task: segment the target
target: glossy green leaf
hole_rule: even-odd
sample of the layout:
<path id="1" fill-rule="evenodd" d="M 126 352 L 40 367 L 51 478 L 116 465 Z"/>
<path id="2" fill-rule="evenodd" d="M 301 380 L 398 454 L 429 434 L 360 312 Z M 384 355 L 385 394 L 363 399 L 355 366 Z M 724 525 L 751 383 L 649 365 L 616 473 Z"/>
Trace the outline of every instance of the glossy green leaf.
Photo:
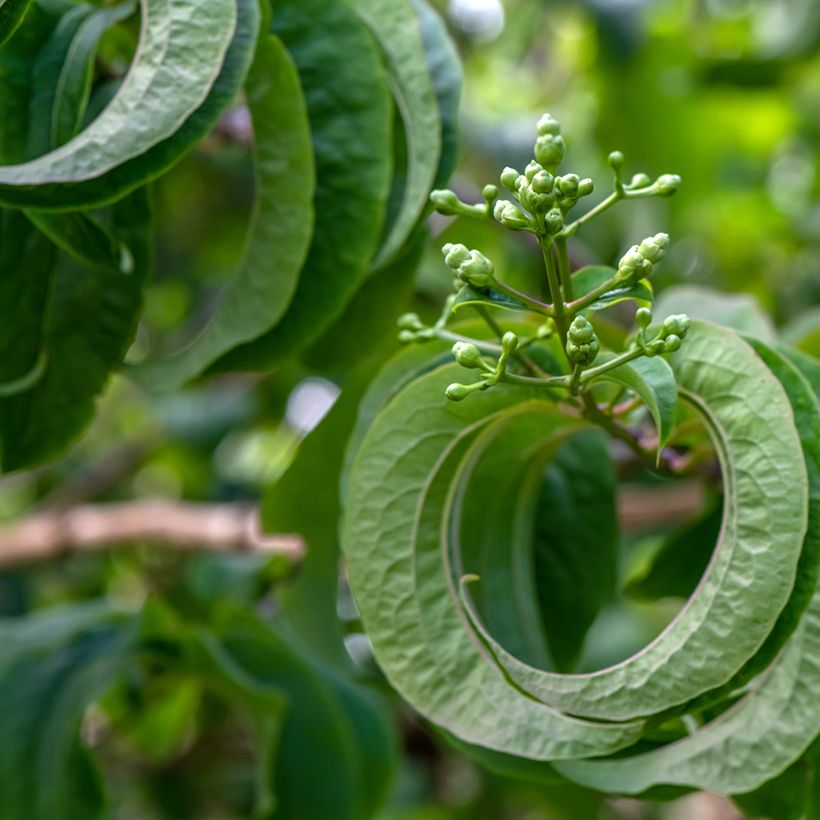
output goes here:
<path id="1" fill-rule="evenodd" d="M 93 65 L 100 39 L 107 29 L 130 16 L 136 9 L 135 1 L 128 0 L 115 6 L 99 8 L 86 4 L 77 5 L 63 15 L 51 36 L 40 52 L 34 65 L 34 90 L 30 110 L 30 127 L 27 156 L 34 157 L 45 154 L 65 143 L 79 131 L 90 93 Z"/>
<path id="2" fill-rule="evenodd" d="M 0 692 L 6 711 L 0 732 L 0 813 L 5 820 L 30 820 L 41 817 L 56 820 L 94 820 L 105 816 L 102 781 L 79 737 L 81 720 L 87 707 L 107 690 L 131 660 L 135 645 L 135 634 L 124 619 L 99 609 L 60 612 L 67 624 L 50 614 L 2 624 L 0 628 L 14 636 L 13 650 L 4 652 L 0 664 Z"/>
<path id="3" fill-rule="evenodd" d="M 619 535 L 615 497 L 615 475 L 605 436 L 599 431 L 590 430 L 577 435 L 562 445 L 544 471 L 536 505 L 534 552 L 534 572 L 539 606 L 553 660 L 559 670 L 570 669 L 578 659 L 586 633 L 602 607 L 614 593 L 617 576 Z"/>
<path id="4" fill-rule="evenodd" d="M 102 202 L 121 192 L 112 190 L 101 178 L 173 135 L 205 100 L 218 76 L 237 24 L 237 5 L 235 0 L 215 0 L 204 6 L 185 0 L 141 0 L 142 32 L 135 62 L 115 97 L 98 118 L 67 144 L 25 163 L 0 167 L 0 200 L 12 204 L 54 208 Z"/>
<path id="5" fill-rule="evenodd" d="M 432 188 L 437 189 L 445 187 L 457 165 L 459 150 L 459 107 L 463 77 L 461 63 L 455 46 L 441 17 L 426 0 L 413 0 L 413 5 L 419 18 L 423 44 L 432 85 L 438 104 L 441 127 L 441 155 Z"/>
<path id="6" fill-rule="evenodd" d="M 392 79 L 391 85 L 404 126 L 407 148 L 407 169 L 398 212 L 387 230 L 386 236 L 373 264 L 376 269 L 389 262 L 402 246 L 412 231 L 427 204 L 429 194 L 438 170 L 441 151 L 441 125 L 438 106 L 427 63 L 419 19 L 408 0 L 354 0 L 354 5 L 383 49 Z"/>
<path id="7" fill-rule="evenodd" d="M 267 368 L 299 351 L 316 339 L 342 312 L 367 275 L 369 262 L 378 244 L 390 180 L 391 133 L 389 92 L 381 73 L 378 47 L 355 13 L 342 0 L 279 0 L 274 7 L 273 29 L 287 47 L 298 69 L 308 109 L 316 164 L 315 224 L 323 227 L 316 232 L 289 309 L 275 328 L 251 343 L 241 345 L 214 364 L 217 370 Z"/>
<path id="8" fill-rule="evenodd" d="M 661 357 L 642 357 L 607 371 L 590 380 L 590 385 L 599 380 L 611 381 L 635 393 L 644 402 L 654 421 L 658 436 L 658 452 L 665 445 L 674 430 L 678 397 L 678 392 L 674 373 L 668 363 Z M 602 354 L 595 360 L 594 367 L 605 363 L 612 355 Z"/>
<path id="9" fill-rule="evenodd" d="M 4 43 L 14 34 L 27 12 L 31 4 L 31 0 L 0 0 L 0 46 Z"/>
<path id="10" fill-rule="evenodd" d="M 511 311 L 526 311 L 530 309 L 526 304 L 503 292 L 490 288 L 476 288 L 470 285 L 466 285 L 458 291 L 451 310 L 456 313 L 465 307 L 484 307 L 501 309 Z"/>
<path id="11" fill-rule="evenodd" d="M 592 788 L 637 794 L 657 784 L 682 784 L 734 794 L 754 790 L 796 761 L 820 731 L 820 716 L 816 708 L 816 693 L 820 680 L 817 658 L 820 654 L 820 589 L 816 583 L 816 558 L 820 533 L 820 409 L 806 381 L 782 359 L 766 354 L 769 365 L 788 393 L 801 441 L 810 487 L 805 550 L 814 555 L 815 566 L 807 566 L 798 581 L 798 596 L 814 581 L 810 604 L 785 648 L 753 682 L 743 696 L 720 716 L 697 728 L 691 735 L 657 749 L 617 760 L 556 763 L 556 767 L 565 775 Z M 685 365 L 679 353 L 674 362 L 678 374 Z M 733 641 L 739 633 L 731 632 Z"/>
<path id="12" fill-rule="evenodd" d="M 584 309 L 594 311 L 601 310 L 624 301 L 634 301 L 640 306 L 650 305 L 654 297 L 652 288 L 647 280 L 642 280 L 633 285 L 615 287 L 600 296 Z M 601 265 L 593 265 L 579 269 L 572 274 L 573 292 L 576 299 L 588 294 L 614 276 L 616 272 L 614 268 Z"/>
<path id="13" fill-rule="evenodd" d="M 119 366 L 132 339 L 140 306 L 143 286 L 151 268 L 152 217 L 147 192 L 139 191 L 112 207 L 108 229 L 127 250 L 128 265 L 86 267 L 59 253 L 34 229 L 25 225 L 25 218 L 11 211 L 4 214 L 3 237 L 0 265 L 4 272 L 1 285 L 16 297 L 3 300 L 3 333 L 0 337 L 6 381 L 29 371 L 39 355 L 45 357 L 45 369 L 40 379 L 27 390 L 0 400 L 0 442 L 3 470 L 17 469 L 52 457 L 77 436 L 92 418 L 95 398 L 102 389 L 110 372 Z"/>
<path id="14" fill-rule="evenodd" d="M 256 178 L 256 196 L 253 221 L 243 262 L 207 325 L 190 346 L 168 359 L 142 365 L 135 375 L 151 388 L 175 386 L 195 375 L 232 348 L 266 333 L 283 315 L 293 296 L 312 235 L 313 219 L 314 165 L 306 107 L 295 67 L 280 41 L 273 35 L 263 34 L 259 39 L 255 59 L 246 82 L 246 94 L 254 129 L 254 163 Z"/>
<path id="15" fill-rule="evenodd" d="M 534 391 L 502 387 L 472 396 L 470 401 L 454 405 L 441 397 L 445 386 L 465 371 L 451 364 L 415 379 L 384 408 L 371 427 L 355 459 L 349 485 L 343 534 L 349 579 L 377 659 L 394 686 L 422 713 L 466 742 L 539 759 L 605 753 L 628 745 L 636 739 L 642 724 L 602 725 L 568 717 L 518 692 L 502 679 L 465 629 L 458 601 L 440 550 L 441 518 L 449 490 L 465 446 L 486 423 L 517 407 L 542 414 L 544 436 L 564 428 L 568 422 Z"/>

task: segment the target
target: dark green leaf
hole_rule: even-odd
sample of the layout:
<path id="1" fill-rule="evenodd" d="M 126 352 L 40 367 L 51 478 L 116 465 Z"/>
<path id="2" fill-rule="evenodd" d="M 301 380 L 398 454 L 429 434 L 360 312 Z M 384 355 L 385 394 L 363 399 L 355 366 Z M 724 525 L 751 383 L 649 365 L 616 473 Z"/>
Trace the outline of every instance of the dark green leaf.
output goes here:
<path id="1" fill-rule="evenodd" d="M 646 306 L 652 303 L 654 296 L 652 288 L 647 280 L 642 280 L 635 284 L 627 286 L 617 286 L 606 292 L 600 296 L 585 309 L 593 311 L 601 310 L 627 300 L 636 302 L 639 306 Z M 579 269 L 572 274 L 573 291 L 575 300 L 591 292 L 615 275 L 615 268 L 599 265 L 594 265 Z"/>
<path id="2" fill-rule="evenodd" d="M 480 306 L 515 311 L 526 311 L 530 309 L 527 305 L 508 295 L 492 288 L 476 288 L 466 284 L 458 292 L 452 307 L 454 313 L 467 306 Z"/>
<path id="3" fill-rule="evenodd" d="M 0 46 L 9 39 L 21 23 L 31 3 L 31 0 L 0 0 Z"/>

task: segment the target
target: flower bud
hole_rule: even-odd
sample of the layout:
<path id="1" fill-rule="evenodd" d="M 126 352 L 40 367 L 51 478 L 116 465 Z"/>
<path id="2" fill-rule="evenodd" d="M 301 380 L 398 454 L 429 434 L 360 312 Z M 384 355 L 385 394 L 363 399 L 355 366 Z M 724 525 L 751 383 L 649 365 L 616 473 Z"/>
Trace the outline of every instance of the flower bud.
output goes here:
<path id="1" fill-rule="evenodd" d="M 466 398 L 470 393 L 474 392 L 471 386 L 457 383 L 453 383 L 448 386 L 445 391 L 445 394 L 447 398 L 453 401 L 460 401 Z"/>
<path id="2" fill-rule="evenodd" d="M 654 356 L 664 352 L 665 346 L 665 340 L 661 339 L 655 339 L 646 346 L 646 352 L 649 357 Z"/>
<path id="3" fill-rule="evenodd" d="M 682 342 L 680 336 L 674 334 L 667 337 L 664 341 L 664 352 L 674 352 L 680 349 Z"/>
<path id="4" fill-rule="evenodd" d="M 518 346 L 519 338 L 516 334 L 511 331 L 506 331 L 503 336 L 501 342 L 503 352 L 506 356 L 510 356 L 515 351 Z"/>
<path id="5" fill-rule="evenodd" d="M 568 330 L 567 338 L 577 344 L 581 344 L 591 342 L 595 337 L 595 333 L 592 324 L 584 317 L 579 315 L 574 318 Z"/>
<path id="6" fill-rule="evenodd" d="M 493 184 L 486 184 L 482 190 L 482 195 L 484 199 L 490 202 L 494 202 L 498 198 L 499 194 L 499 190 L 497 186 Z"/>
<path id="7" fill-rule="evenodd" d="M 641 307 L 636 312 L 635 317 L 636 325 L 640 328 L 644 330 L 651 324 L 652 318 L 652 313 L 649 307 Z"/>
<path id="8" fill-rule="evenodd" d="M 559 193 L 566 197 L 573 197 L 577 194 L 580 180 L 578 175 L 573 173 L 560 176 L 555 179 L 555 186 Z"/>
<path id="9" fill-rule="evenodd" d="M 437 212 L 446 215 L 454 215 L 458 213 L 462 204 L 456 194 L 452 191 L 447 189 L 441 190 L 433 190 L 430 195 L 430 200 Z"/>
<path id="10" fill-rule="evenodd" d="M 555 179 L 549 172 L 542 170 L 535 175 L 531 181 L 532 190 L 538 193 L 544 194 L 552 192 L 555 180 Z"/>
<path id="11" fill-rule="evenodd" d="M 579 197 L 589 196 L 594 190 L 594 184 L 592 179 L 588 178 L 580 179 L 577 192 Z"/>
<path id="12" fill-rule="evenodd" d="M 458 275 L 469 284 L 477 288 L 488 287 L 493 283 L 494 279 L 492 262 L 485 256 L 477 250 L 473 250 L 469 252 L 469 259 L 461 263 L 458 268 Z"/>
<path id="13" fill-rule="evenodd" d="M 624 161 L 624 156 L 622 152 L 617 150 L 609 153 L 607 160 L 609 165 L 616 171 L 620 171 L 623 165 Z"/>
<path id="14" fill-rule="evenodd" d="M 405 329 L 401 329 L 398 335 L 398 341 L 402 344 L 408 344 L 416 341 L 417 339 L 415 332 L 411 330 Z"/>
<path id="15" fill-rule="evenodd" d="M 508 166 L 502 172 L 500 176 L 500 181 L 502 185 L 513 192 L 517 190 L 516 181 L 519 175 L 517 170 Z"/>
<path id="16" fill-rule="evenodd" d="M 639 271 L 644 261 L 643 255 L 641 254 L 637 245 L 633 245 L 629 249 L 620 259 L 618 265 L 618 278 L 623 279 L 631 279 L 637 271 Z"/>
<path id="17" fill-rule="evenodd" d="M 398 327 L 403 330 L 407 330 L 416 331 L 424 329 L 424 325 L 421 321 L 417 313 L 405 313 L 398 318 L 397 323 Z"/>
<path id="18" fill-rule="evenodd" d="M 564 157 L 566 148 L 563 138 L 559 135 L 546 134 L 538 137 L 534 147 L 534 155 L 536 160 L 546 169 L 553 169 L 558 166 Z"/>
<path id="19" fill-rule="evenodd" d="M 494 218 L 503 225 L 509 228 L 518 230 L 528 228 L 530 224 L 527 218 L 512 202 L 501 200 L 496 203 L 494 210 Z"/>
<path id="20" fill-rule="evenodd" d="M 559 122 L 549 113 L 545 113 L 539 120 L 537 124 L 537 132 L 539 136 L 550 135 L 558 136 L 561 132 L 561 127 Z"/>
<path id="21" fill-rule="evenodd" d="M 545 216 L 545 228 L 549 234 L 554 235 L 560 232 L 564 226 L 564 220 L 563 215 L 560 209 L 552 208 Z"/>
<path id="22" fill-rule="evenodd" d="M 665 233 L 659 233 L 654 236 L 644 239 L 640 244 L 638 249 L 644 258 L 654 264 L 661 260 L 665 254 L 669 244 L 669 236 Z"/>
<path id="23" fill-rule="evenodd" d="M 483 368 L 484 364 L 481 354 L 477 347 L 473 344 L 465 342 L 456 342 L 452 348 L 452 352 L 457 363 L 466 368 Z"/>
<path id="24" fill-rule="evenodd" d="M 658 192 L 661 196 L 670 196 L 676 193 L 681 183 L 681 179 L 680 176 L 672 174 L 663 174 L 656 180 L 655 185 Z"/>
<path id="25" fill-rule="evenodd" d="M 650 177 L 644 173 L 637 173 L 632 178 L 630 182 L 629 187 L 633 189 L 640 189 L 648 187 L 652 182 Z"/>
<path id="26" fill-rule="evenodd" d="M 445 262 L 451 269 L 456 269 L 464 262 L 470 259 L 470 250 L 464 245 L 459 243 L 457 244 L 447 243 L 442 248 L 442 252 L 444 256 Z"/>
<path id="27" fill-rule="evenodd" d="M 536 175 L 541 171 L 544 171 L 540 164 L 532 160 L 525 168 L 524 174 L 528 182 L 531 182 Z"/>
<path id="28" fill-rule="evenodd" d="M 662 323 L 661 335 L 667 338 L 673 335 L 683 338 L 687 333 L 691 324 L 690 318 L 685 314 L 667 316 Z"/>

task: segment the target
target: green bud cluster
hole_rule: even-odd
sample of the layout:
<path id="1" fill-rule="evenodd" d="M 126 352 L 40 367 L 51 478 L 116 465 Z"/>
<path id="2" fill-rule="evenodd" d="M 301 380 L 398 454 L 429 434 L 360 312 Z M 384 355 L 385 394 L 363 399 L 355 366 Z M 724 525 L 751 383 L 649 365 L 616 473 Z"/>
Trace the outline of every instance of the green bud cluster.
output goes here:
<path id="1" fill-rule="evenodd" d="M 457 362 L 465 368 L 483 370 L 478 381 L 468 385 L 459 383 L 450 384 L 445 391 L 446 397 L 453 401 L 461 401 L 474 392 L 487 390 L 498 382 L 502 377 L 506 369 L 509 358 L 513 355 L 519 344 L 519 338 L 515 333 L 507 331 L 502 337 L 501 344 L 501 354 L 494 365 L 485 359 L 476 345 L 466 342 L 456 342 L 451 350 Z"/>
<path id="2" fill-rule="evenodd" d="M 659 233 L 644 240 L 638 245 L 633 245 L 620 260 L 618 266 L 617 278 L 627 284 L 633 284 L 650 274 L 654 265 L 662 259 L 669 244 L 669 236 L 664 233 Z"/>
<path id="3" fill-rule="evenodd" d="M 686 336 L 691 324 L 690 318 L 684 314 L 671 315 L 664 319 L 655 337 L 651 340 L 647 339 L 647 331 L 652 321 L 652 313 L 649 308 L 643 307 L 636 312 L 635 320 L 638 327 L 638 346 L 643 349 L 647 356 L 653 356 L 677 351 L 681 347 L 682 341 Z"/>
<path id="4" fill-rule="evenodd" d="M 566 352 L 569 359 L 573 363 L 584 367 L 592 364 L 600 349 L 600 345 L 592 325 L 585 317 L 578 315 L 573 320 L 567 332 Z"/>
<path id="5" fill-rule="evenodd" d="M 462 244 L 446 243 L 442 249 L 446 264 L 456 272 L 456 276 L 462 281 L 477 288 L 482 288 L 490 286 L 495 282 L 493 264 L 489 259 L 477 250 L 470 250 Z"/>
<path id="6" fill-rule="evenodd" d="M 537 162 L 545 168 L 553 172 L 564 158 L 566 151 L 566 146 L 561 133 L 561 127 L 557 120 L 548 113 L 544 113 L 537 125 L 537 138 L 533 150 L 533 154 Z"/>

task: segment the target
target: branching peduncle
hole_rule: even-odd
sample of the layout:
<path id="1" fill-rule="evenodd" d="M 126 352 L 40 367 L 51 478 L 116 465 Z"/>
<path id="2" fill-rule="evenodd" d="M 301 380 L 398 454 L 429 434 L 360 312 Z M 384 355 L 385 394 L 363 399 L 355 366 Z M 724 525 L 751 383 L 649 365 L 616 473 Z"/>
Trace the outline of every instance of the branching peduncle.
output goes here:
<path id="1" fill-rule="evenodd" d="M 613 192 L 572 221 L 566 218 L 579 202 L 593 192 L 593 181 L 573 173 L 558 173 L 567 149 L 558 122 L 547 113 L 538 121 L 532 160 L 522 173 L 508 166 L 500 175 L 501 187 L 490 183 L 482 189 L 483 203 L 465 203 L 451 190 L 434 191 L 430 197 L 435 209 L 442 214 L 492 220 L 513 231 L 534 233 L 541 251 L 549 302 L 544 302 L 497 279 L 492 262 L 479 251 L 458 243 L 443 246 L 445 263 L 453 271 L 456 294 L 449 297 L 439 320 L 431 327 L 424 326 L 414 313 L 400 319 L 400 340 L 407 342 L 436 338 L 454 342 L 453 353 L 458 364 L 477 372 L 477 382 L 450 385 L 445 394 L 455 402 L 500 383 L 534 386 L 563 396 L 568 408 L 581 413 L 629 446 L 645 463 L 655 466 L 655 457 L 633 433 L 617 421 L 623 409 L 637 407 L 641 399 L 622 388 L 608 404 L 599 405 L 593 393 L 597 381 L 618 368 L 628 368 L 636 359 L 672 353 L 680 347 L 689 327 L 688 316 L 668 316 L 653 331 L 650 307 L 651 289 L 645 281 L 665 255 L 670 237 L 660 232 L 629 248 L 604 282 L 599 275 L 573 278 L 567 243 L 579 229 L 623 200 L 670 196 L 678 189 L 680 177 L 666 173 L 653 180 L 642 172 L 625 182 L 622 177 L 624 156 L 616 150 L 607 157 L 613 173 Z M 629 298 L 640 305 L 635 315 L 636 329 L 627 348 L 599 360 L 601 346 L 592 319 L 595 311 Z M 445 327 L 458 304 L 474 306 L 501 344 L 466 337 Z M 517 308 L 546 318 L 533 335 L 523 338 L 505 328 L 489 312 L 496 308 Z M 673 460 L 661 454 L 660 468 L 674 469 Z M 556 354 L 564 361 L 560 366 L 542 366 L 542 361 L 555 362 Z M 498 199 L 502 187 L 512 198 Z"/>

